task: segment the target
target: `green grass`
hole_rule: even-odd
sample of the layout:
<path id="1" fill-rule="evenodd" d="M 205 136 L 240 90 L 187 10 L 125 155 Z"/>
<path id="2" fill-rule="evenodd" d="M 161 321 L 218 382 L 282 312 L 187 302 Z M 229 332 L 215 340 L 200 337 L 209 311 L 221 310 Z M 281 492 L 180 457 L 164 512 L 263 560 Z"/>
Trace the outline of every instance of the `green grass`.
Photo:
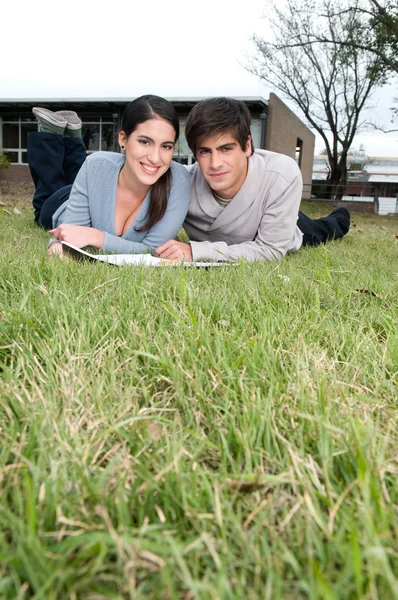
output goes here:
<path id="1" fill-rule="evenodd" d="M 26 207 L 18 217 L 10 205 L 0 210 L 0 599 L 253 599 L 398 599 L 398 436 L 397 429 L 398 367 L 398 220 L 353 214 L 353 230 L 342 241 L 290 255 L 281 263 L 243 264 L 238 267 L 209 270 L 120 268 L 46 258 L 47 233 L 33 226 L 31 212 Z M 305 207 L 316 216 L 320 209 L 312 204 Z"/>

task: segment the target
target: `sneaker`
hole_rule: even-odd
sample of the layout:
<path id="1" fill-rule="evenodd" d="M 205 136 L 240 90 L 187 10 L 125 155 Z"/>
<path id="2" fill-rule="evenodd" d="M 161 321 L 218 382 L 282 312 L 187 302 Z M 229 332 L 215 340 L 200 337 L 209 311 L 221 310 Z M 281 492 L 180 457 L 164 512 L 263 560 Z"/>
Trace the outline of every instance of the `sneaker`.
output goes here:
<path id="1" fill-rule="evenodd" d="M 81 137 L 82 122 L 76 112 L 67 110 L 62 110 L 60 111 L 56 111 L 55 115 L 58 115 L 63 118 L 67 121 L 66 127 L 65 134 L 71 137 Z"/>
<path id="2" fill-rule="evenodd" d="M 62 111 L 56 111 L 54 114 L 59 115 L 65 119 L 66 119 L 67 123 L 67 128 L 72 130 L 76 130 L 81 128 L 82 124 L 82 122 L 76 112 L 72 111 L 64 110 L 60 110 Z"/>
<path id="3" fill-rule="evenodd" d="M 32 111 L 36 118 L 38 122 L 39 126 L 39 131 L 46 133 L 53 133 L 63 135 L 67 124 L 67 120 L 61 115 L 59 115 L 50 110 L 40 107 L 33 107 Z"/>

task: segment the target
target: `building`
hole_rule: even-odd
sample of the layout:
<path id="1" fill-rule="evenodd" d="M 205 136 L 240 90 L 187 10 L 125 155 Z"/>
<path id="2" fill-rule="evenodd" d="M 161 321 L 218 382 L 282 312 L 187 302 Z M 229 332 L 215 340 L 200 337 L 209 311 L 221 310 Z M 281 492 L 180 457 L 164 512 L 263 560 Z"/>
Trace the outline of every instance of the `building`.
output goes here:
<path id="1" fill-rule="evenodd" d="M 122 112 L 131 98 L 102 99 L 35 99 L 0 99 L 0 151 L 4 152 L 12 165 L 7 169 L 0 169 L 0 181 L 30 181 L 30 173 L 27 164 L 27 142 L 28 132 L 37 131 L 37 123 L 32 112 L 33 106 L 40 106 L 54 110 L 68 109 L 75 110 L 83 120 L 83 138 L 88 154 L 99 150 L 118 151 L 117 134 L 119 130 Z M 247 104 L 252 116 L 252 137 L 255 148 L 263 148 L 288 155 L 297 161 L 303 174 L 304 190 L 310 190 L 311 186 L 315 136 L 289 108 L 274 94 L 270 94 L 269 101 L 259 97 L 246 97 L 238 98 Z M 174 159 L 188 165 L 195 161 L 185 139 L 184 130 L 187 117 L 191 109 L 201 98 L 168 98 L 176 108 L 180 118 L 181 128 L 180 138 L 176 147 Z"/>
<path id="2" fill-rule="evenodd" d="M 384 215 L 398 213 L 398 158 L 382 157 L 368 157 L 361 149 L 358 155 L 354 153 L 348 156 L 348 169 L 349 169 L 347 186 L 343 198 L 344 202 L 369 204 L 367 212 L 377 212 Z M 323 182 L 326 181 L 329 168 L 326 156 L 318 155 L 314 157 L 312 184 L 312 196 L 322 198 Z"/>

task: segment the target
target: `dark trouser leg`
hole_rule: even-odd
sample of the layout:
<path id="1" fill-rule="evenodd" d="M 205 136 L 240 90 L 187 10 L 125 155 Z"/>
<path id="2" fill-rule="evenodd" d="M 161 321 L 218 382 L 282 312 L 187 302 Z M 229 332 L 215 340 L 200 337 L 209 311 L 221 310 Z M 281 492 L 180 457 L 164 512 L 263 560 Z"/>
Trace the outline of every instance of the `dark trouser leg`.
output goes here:
<path id="1" fill-rule="evenodd" d="M 50 207 L 54 207 L 54 213 L 58 206 L 60 197 L 66 197 L 64 192 L 52 199 L 53 194 L 72 184 L 79 170 L 86 158 L 86 153 L 83 141 L 78 138 L 71 138 L 56 134 L 37 132 L 33 132 L 28 135 L 28 161 L 32 177 L 36 188 L 33 199 L 35 220 L 38 225 L 44 225 L 44 221 L 49 224 L 48 220 Z M 52 200 L 46 208 L 46 213 L 43 218 L 40 213 L 48 199 Z M 67 193 L 67 198 L 70 192 L 70 188 Z M 48 225 L 49 229 L 53 225 Z"/>
<path id="2" fill-rule="evenodd" d="M 311 219 L 300 211 L 297 224 L 303 235 L 303 246 L 316 246 L 322 243 L 343 237 L 348 232 L 350 225 L 350 213 L 344 208 L 339 208 L 326 217 L 315 219 Z"/>
<path id="3" fill-rule="evenodd" d="M 64 159 L 63 166 L 65 182 L 66 185 L 73 184 L 78 172 L 83 164 L 87 156 L 85 146 L 82 138 L 64 137 Z"/>
<path id="4" fill-rule="evenodd" d="M 28 134 L 28 162 L 31 173 L 36 189 L 33 198 L 33 203 L 35 220 L 39 225 L 40 213 L 41 209 L 45 201 L 55 192 L 66 185 L 63 169 L 64 151 L 64 138 L 62 135 L 39 132 L 33 132 Z"/>
<path id="5" fill-rule="evenodd" d="M 52 218 L 57 209 L 69 198 L 70 192 L 72 188 L 72 185 L 68 185 L 61 188 L 52 194 L 43 204 L 40 213 L 39 219 L 37 222 L 38 224 L 48 230 L 53 228 Z"/>

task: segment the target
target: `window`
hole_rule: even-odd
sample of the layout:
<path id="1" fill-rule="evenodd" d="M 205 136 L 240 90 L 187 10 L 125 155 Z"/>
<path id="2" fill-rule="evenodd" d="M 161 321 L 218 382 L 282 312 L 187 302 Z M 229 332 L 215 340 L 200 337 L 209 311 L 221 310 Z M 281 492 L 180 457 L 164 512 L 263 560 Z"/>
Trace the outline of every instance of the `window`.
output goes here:
<path id="1" fill-rule="evenodd" d="M 100 128 L 99 124 L 89 123 L 83 123 L 82 128 L 82 135 L 84 143 L 88 152 L 91 152 L 100 150 L 100 138 L 99 136 Z"/>
<path id="2" fill-rule="evenodd" d="M 188 146 L 185 135 L 185 120 L 180 120 L 180 127 L 179 138 L 175 146 L 173 156 L 173 160 L 178 163 L 186 165 L 192 165 L 195 161 L 193 155 Z"/>
<path id="3" fill-rule="evenodd" d="M 297 138 L 296 147 L 296 153 L 295 155 L 296 161 L 299 167 L 301 168 L 302 158 L 303 142 L 304 141 L 299 138 Z"/>
<path id="4" fill-rule="evenodd" d="M 262 148 L 264 147 L 262 143 L 262 120 L 258 119 L 253 119 L 250 127 L 252 140 L 254 148 L 259 149 L 257 148 Z"/>
<path id="5" fill-rule="evenodd" d="M 118 151 L 118 146 L 115 127 L 113 122 L 107 121 L 103 121 L 101 117 L 97 119 L 93 119 L 90 121 L 83 120 L 82 131 L 82 137 L 88 153 L 89 154 L 96 151 Z"/>
<path id="6" fill-rule="evenodd" d="M 101 132 L 101 150 L 108 151 L 117 151 L 117 139 L 115 139 L 115 148 L 114 145 L 114 138 L 115 134 L 114 127 L 113 123 L 102 123 Z"/>
<path id="7" fill-rule="evenodd" d="M 36 120 L 32 118 L 20 117 L 3 117 L 3 122 L 0 116 L 0 147 L 7 157 L 10 162 L 17 165 L 28 164 L 27 157 L 27 147 L 28 133 L 38 131 L 38 124 Z M 118 151 L 116 131 L 113 121 L 103 121 L 101 117 L 92 119 L 88 122 L 83 122 L 82 133 L 83 138 L 88 154 L 99 150 L 114 151 Z"/>
<path id="8" fill-rule="evenodd" d="M 7 118 L 3 120 L 0 134 L 1 146 L 9 161 L 13 164 L 27 164 L 27 137 L 29 132 L 33 132 L 38 130 L 37 122 L 31 119 L 16 117 Z"/>
<path id="9" fill-rule="evenodd" d="M 5 123 L 3 126 L 3 146 L 6 148 L 10 147 L 13 148 L 17 148 L 19 145 L 19 125 L 17 124 Z"/>
<path id="10" fill-rule="evenodd" d="M 11 164 L 17 164 L 18 162 L 18 152 L 16 151 L 4 150 L 4 154 L 5 154 L 8 160 Z"/>
<path id="11" fill-rule="evenodd" d="M 37 124 L 36 122 L 34 123 L 21 123 L 20 127 L 21 143 L 21 148 L 23 149 L 27 148 L 27 143 L 28 133 L 37 131 Z"/>

